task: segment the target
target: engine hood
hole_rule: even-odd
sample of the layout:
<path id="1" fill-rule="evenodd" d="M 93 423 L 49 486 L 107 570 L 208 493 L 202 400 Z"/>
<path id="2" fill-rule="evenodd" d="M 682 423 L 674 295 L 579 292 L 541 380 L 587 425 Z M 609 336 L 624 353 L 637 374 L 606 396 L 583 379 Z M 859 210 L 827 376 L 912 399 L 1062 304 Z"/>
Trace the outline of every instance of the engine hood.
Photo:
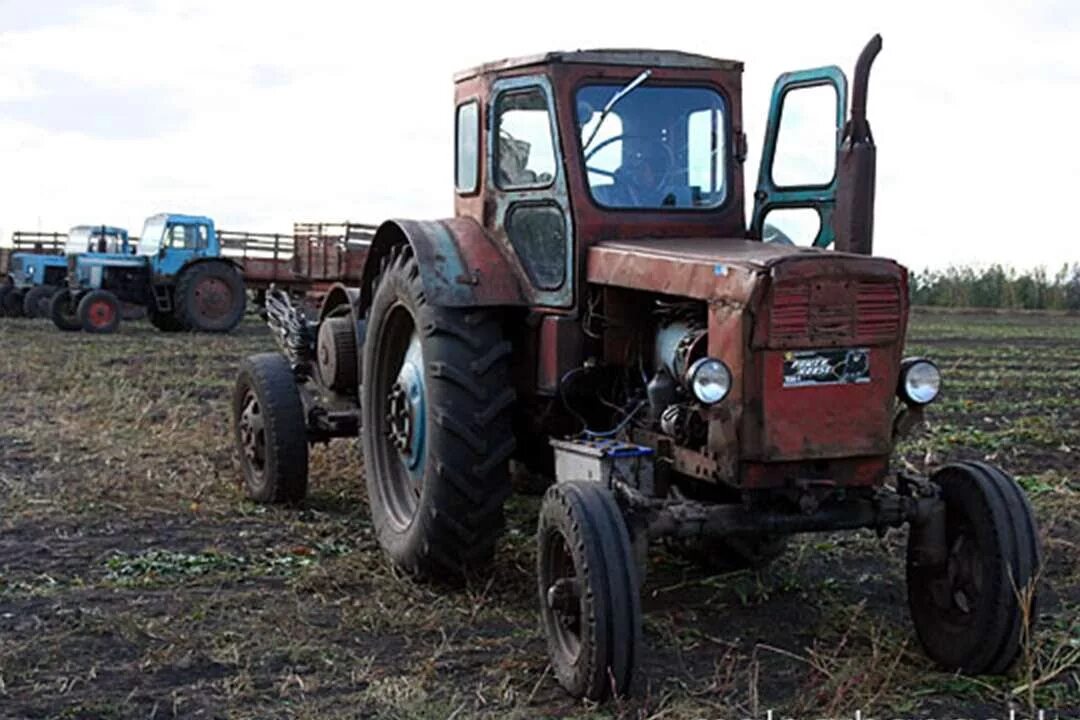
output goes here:
<path id="1" fill-rule="evenodd" d="M 588 254 L 586 274 L 589 282 L 707 300 L 748 300 L 755 286 L 767 276 L 775 280 L 797 277 L 841 276 L 899 280 L 906 272 L 896 261 L 817 248 L 807 248 L 741 239 L 711 238 L 661 238 L 605 241 L 591 245 Z"/>

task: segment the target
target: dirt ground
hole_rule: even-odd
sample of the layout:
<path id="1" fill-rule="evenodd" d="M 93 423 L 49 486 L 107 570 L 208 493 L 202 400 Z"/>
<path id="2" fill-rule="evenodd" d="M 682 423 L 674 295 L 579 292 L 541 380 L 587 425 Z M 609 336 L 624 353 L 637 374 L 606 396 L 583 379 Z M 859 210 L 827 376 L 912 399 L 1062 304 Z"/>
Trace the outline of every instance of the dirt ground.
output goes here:
<path id="1" fill-rule="evenodd" d="M 533 537 L 538 499 L 515 495 L 494 573 L 455 589 L 419 583 L 397 576 L 380 555 L 368 520 L 358 445 L 345 441 L 313 451 L 311 497 L 302 509 L 267 509 L 242 500 L 232 448 L 228 402 L 238 358 L 274 347 L 269 333 L 253 319 L 230 337 L 166 336 L 140 321 L 109 337 L 62 334 L 43 321 L 0 320 L 0 718 L 514 718 L 595 717 L 691 719 L 856 717 L 952 718 L 1031 717 L 1041 708 L 1047 717 L 1080 717 L 1080 317 L 915 314 L 909 351 L 937 358 L 947 379 L 944 398 L 931 409 L 928 430 L 904 445 L 896 460 L 923 469 L 956 458 L 988 458 L 1017 474 L 1036 506 L 1045 553 L 1037 629 L 1024 657 L 1008 678 L 966 677 L 936 672 L 917 646 L 908 618 L 903 577 L 904 532 L 801 536 L 783 558 L 763 572 L 712 576 L 657 549 L 645 591 L 645 652 L 632 699 L 597 708 L 568 699 L 550 676 L 536 614 Z"/>

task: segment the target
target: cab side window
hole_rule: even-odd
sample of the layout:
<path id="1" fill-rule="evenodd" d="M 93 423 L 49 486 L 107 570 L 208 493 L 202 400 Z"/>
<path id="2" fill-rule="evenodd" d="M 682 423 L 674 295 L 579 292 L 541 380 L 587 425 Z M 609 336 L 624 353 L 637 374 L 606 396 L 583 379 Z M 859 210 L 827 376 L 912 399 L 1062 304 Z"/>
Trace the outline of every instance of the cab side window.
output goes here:
<path id="1" fill-rule="evenodd" d="M 496 168 L 496 183 L 500 189 L 512 189 L 544 187 L 552 183 L 555 173 L 555 156 L 550 114 L 546 94 L 538 87 L 521 90 L 509 91 L 499 96 L 496 102 L 495 134 L 497 141 L 495 158 Z"/>
<path id="2" fill-rule="evenodd" d="M 174 249 L 195 250 L 204 249 L 207 245 L 207 228 L 203 225 L 177 225 L 170 226 L 166 233 L 166 244 Z"/>

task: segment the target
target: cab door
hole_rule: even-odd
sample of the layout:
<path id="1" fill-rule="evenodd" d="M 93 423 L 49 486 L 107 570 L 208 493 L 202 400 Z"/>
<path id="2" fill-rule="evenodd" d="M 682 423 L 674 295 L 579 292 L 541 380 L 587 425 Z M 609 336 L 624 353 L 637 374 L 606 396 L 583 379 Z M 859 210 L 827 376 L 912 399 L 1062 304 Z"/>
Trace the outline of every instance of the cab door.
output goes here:
<path id="1" fill-rule="evenodd" d="M 820 247 L 832 246 L 835 238 L 832 222 L 837 190 L 837 158 L 847 106 L 847 79 L 839 67 L 827 67 L 784 73 L 774 84 L 765 135 L 750 231 L 751 236 L 769 242 Z"/>
<path id="2" fill-rule="evenodd" d="M 485 209 L 485 224 L 492 228 L 496 237 L 507 245 L 511 255 L 516 258 L 528 283 L 532 304 L 553 307 L 569 307 L 573 302 L 573 231 L 562 152 L 554 110 L 554 96 L 550 82 L 545 75 L 501 79 L 493 83 L 488 128 L 488 178 L 490 203 Z"/>

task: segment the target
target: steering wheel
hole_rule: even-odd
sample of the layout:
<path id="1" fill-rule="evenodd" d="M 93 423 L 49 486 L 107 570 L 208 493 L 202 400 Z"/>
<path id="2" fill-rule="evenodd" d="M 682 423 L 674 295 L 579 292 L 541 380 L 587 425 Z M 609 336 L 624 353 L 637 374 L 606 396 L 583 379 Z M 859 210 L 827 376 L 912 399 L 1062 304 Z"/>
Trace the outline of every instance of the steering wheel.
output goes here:
<path id="1" fill-rule="evenodd" d="M 618 182 L 628 182 L 632 184 L 640 184 L 634 179 L 630 178 L 624 173 L 597 168 L 588 165 L 591 158 L 604 148 L 618 141 L 631 140 L 636 140 L 644 144 L 659 147 L 664 151 L 657 155 L 665 158 L 666 163 L 654 187 L 647 187 L 641 188 L 647 191 L 658 192 L 662 191 L 668 184 L 675 166 L 675 156 L 669 145 L 655 138 L 649 137 L 620 134 L 604 140 L 590 150 L 586 152 L 584 158 L 586 170 L 605 176 L 610 177 Z M 625 161 L 622 167 L 626 167 Z"/>

